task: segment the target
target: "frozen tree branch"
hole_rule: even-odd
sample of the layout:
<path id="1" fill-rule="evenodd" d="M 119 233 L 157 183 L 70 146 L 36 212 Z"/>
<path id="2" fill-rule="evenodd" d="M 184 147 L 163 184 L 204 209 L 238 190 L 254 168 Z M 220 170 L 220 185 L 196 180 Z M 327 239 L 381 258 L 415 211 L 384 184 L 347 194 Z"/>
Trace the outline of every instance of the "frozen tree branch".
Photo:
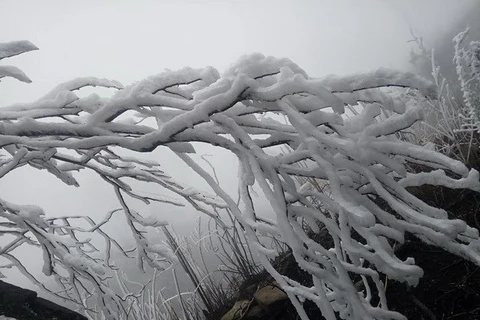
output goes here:
<path id="1" fill-rule="evenodd" d="M 385 70 L 363 75 L 341 78 L 313 79 L 291 61 L 254 54 L 243 57 L 222 75 L 213 68 L 168 71 L 125 87 L 114 81 L 92 78 L 80 78 L 59 86 L 35 103 L 0 108 L 0 145 L 6 155 L 0 159 L 0 177 L 24 165 L 46 170 L 68 185 L 79 186 L 73 171 L 91 170 L 112 186 L 122 209 L 108 213 L 102 222 L 96 223 L 88 217 L 46 218 L 40 208 L 0 200 L 0 215 L 6 222 L 1 225 L 3 231 L 15 235 L 11 243 L 0 248 L 1 255 L 25 273 L 26 269 L 14 257 L 12 251 L 23 244 L 39 246 L 44 254 L 44 273 L 53 276 L 64 289 L 59 295 L 81 304 L 95 296 L 107 318 L 123 311 L 122 298 L 108 289 L 108 273 L 116 268 L 110 252 L 114 246 L 129 258 L 135 253 L 140 267 L 145 263 L 156 269 L 164 269 L 175 258 L 165 247 L 149 243 L 143 234 L 146 227 L 160 227 L 166 223 L 158 217 L 146 217 L 128 206 L 127 197 L 148 203 L 157 201 L 172 205 L 190 204 L 197 210 L 216 218 L 215 208 L 228 208 L 243 227 L 248 239 L 258 252 L 262 263 L 288 295 L 302 319 L 308 319 L 302 305 L 305 298 L 315 303 L 327 319 L 332 320 L 338 315 L 344 319 L 405 319 L 399 313 L 389 310 L 380 273 L 415 286 L 424 273 L 411 258 L 402 261 L 394 254 L 394 243 L 403 243 L 407 232 L 480 265 L 480 243 L 478 231 L 459 220 L 449 220 L 445 211 L 427 205 L 404 188 L 426 184 L 480 190 L 478 171 L 468 169 L 461 163 L 440 154 L 398 139 L 396 134 L 423 118 L 421 110 L 412 102 L 394 98 L 378 88 L 389 87 L 409 88 L 427 96 L 434 94 L 431 84 L 414 75 Z M 240 203 L 231 198 L 212 177 L 187 154 L 195 152 L 193 142 L 203 142 L 229 150 L 239 158 Z M 135 152 L 149 152 L 161 147 L 169 148 L 211 186 L 215 196 L 185 186 L 160 169 L 160 165 L 120 156 L 115 151 L 120 148 Z M 288 244 L 299 267 L 310 273 L 314 285 L 310 287 L 300 284 L 277 272 L 271 264 L 272 251 L 258 241 L 258 234 L 267 234 Z M 136 244 L 133 251 L 125 250 L 101 228 L 117 212 L 123 212 Z M 258 184 L 276 215 L 273 224 L 258 217 L 250 194 L 253 184 Z M 125 178 L 154 183 L 177 195 L 179 199 L 146 196 L 132 189 Z M 101 86 L 117 88 L 117 92 L 109 99 L 94 95 L 78 98 L 73 91 L 84 86 Z M 326 247 L 314 240 L 302 227 L 305 222 L 314 230 L 324 226 L 333 240 L 333 247 Z M 295 177 L 321 179 L 329 184 L 331 195 L 316 191 L 307 184 L 299 186 Z M 98 233 L 106 241 L 102 256 L 91 242 L 79 235 Z M 406 162 L 420 163 L 436 170 L 418 173 L 407 172 Z M 363 112 L 345 118 L 345 106 L 354 106 L 360 102 L 365 106 Z M 291 153 L 273 155 L 266 150 L 275 146 L 289 146 Z M 11 44 L 4 51 L 4 57 L 30 49 Z M 264 116 L 268 113 L 284 115 L 288 120 L 286 124 Z M 89 222 L 90 230 L 73 226 L 79 218 Z M 391 110 L 386 120 L 378 121 L 381 110 Z M 307 168 L 296 165 L 307 159 L 314 164 Z M 360 286 L 354 284 L 351 274 L 361 276 Z M 135 119 L 125 120 L 126 113 L 135 113 Z M 26 80 L 17 72 L 3 73 Z"/>

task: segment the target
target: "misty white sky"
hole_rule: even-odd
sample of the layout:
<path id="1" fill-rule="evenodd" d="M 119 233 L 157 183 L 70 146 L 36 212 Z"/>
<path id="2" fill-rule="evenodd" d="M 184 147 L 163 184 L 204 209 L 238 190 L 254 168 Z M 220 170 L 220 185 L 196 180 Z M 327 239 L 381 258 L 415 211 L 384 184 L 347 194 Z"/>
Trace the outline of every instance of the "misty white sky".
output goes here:
<path id="1" fill-rule="evenodd" d="M 0 5 L 0 41 L 27 39 L 35 43 L 41 50 L 11 59 L 6 63 L 19 65 L 35 83 L 27 85 L 8 80 L 1 83 L 0 105 L 37 98 L 58 83 L 75 77 L 88 75 L 115 79 L 127 84 L 168 68 L 175 69 L 186 66 L 199 67 L 211 65 L 222 71 L 242 54 L 255 52 L 282 57 L 288 57 L 305 69 L 312 77 L 372 70 L 379 67 L 404 68 L 408 59 L 410 29 L 429 39 L 445 30 L 475 0 L 368 0 L 230 1 L 190 0 L 153 1 L 145 0 L 131 1 L 123 0 L 109 1 L 87 0 L 78 1 L 58 0 L 35 1 L 1 0 Z"/>
<path id="2" fill-rule="evenodd" d="M 0 82 L 0 107 L 14 103 L 34 100 L 59 83 L 80 76 L 95 76 L 119 80 L 125 85 L 168 68 L 175 69 L 186 66 L 199 67 L 211 65 L 222 71 L 244 53 L 257 52 L 291 59 L 313 76 L 320 77 L 330 74 L 343 74 L 368 71 L 381 67 L 408 69 L 410 30 L 431 42 L 457 20 L 475 0 L 380 0 L 214 1 L 152 1 L 46 0 L 42 1 L 0 0 L 0 42 L 28 39 L 37 45 L 40 50 L 2 61 L 20 67 L 34 81 L 30 85 L 7 79 Z M 93 212 L 97 215 L 117 206 L 110 189 L 92 175 L 82 175 L 79 180 L 86 187 L 80 192 L 67 188 L 44 172 L 22 169 L 10 174 L 0 181 L 0 196 L 9 201 L 26 204 L 39 204 L 54 214 Z M 229 154 L 216 151 L 212 159 L 225 183 L 235 174 L 235 159 Z M 160 152 L 154 154 L 166 168 L 175 172 L 177 160 Z M 177 179 L 190 182 L 190 173 L 176 170 Z M 185 218 L 187 213 L 181 210 L 177 213 Z"/>
<path id="3" fill-rule="evenodd" d="M 382 0 L 226 1 L 173 1 L 123 0 L 109 1 L 87 0 L 80 1 L 52 0 L 39 1 L 1 0 L 0 5 L 0 41 L 28 39 L 37 45 L 40 50 L 2 61 L 2 64 L 13 64 L 25 71 L 34 82 L 28 85 L 7 78 L 0 83 L 0 106 L 36 99 L 61 82 L 80 76 L 96 76 L 119 80 L 125 85 L 168 68 L 175 69 L 186 66 L 199 67 L 211 65 L 222 71 L 242 54 L 255 52 L 282 57 L 288 57 L 305 69 L 312 76 L 320 77 L 330 74 L 342 74 L 374 70 L 379 67 L 408 69 L 410 30 L 432 41 L 463 15 L 474 0 L 404 0 L 400 1 Z M 10 174 L 0 182 L 0 191 L 7 200 L 38 203 L 54 214 L 64 214 L 68 209 L 104 211 L 116 206 L 109 188 L 93 175 L 81 176 L 86 187 L 82 192 L 64 186 L 44 172 L 22 169 Z M 191 182 L 191 173 L 177 167 L 178 160 L 159 150 L 154 156 L 161 159 L 161 163 L 180 180 Z M 224 166 L 227 158 L 230 164 L 236 161 L 230 154 L 215 152 L 217 156 L 210 159 L 218 166 L 220 176 L 235 177 L 235 166 Z M 25 184 L 27 177 L 31 183 Z"/>

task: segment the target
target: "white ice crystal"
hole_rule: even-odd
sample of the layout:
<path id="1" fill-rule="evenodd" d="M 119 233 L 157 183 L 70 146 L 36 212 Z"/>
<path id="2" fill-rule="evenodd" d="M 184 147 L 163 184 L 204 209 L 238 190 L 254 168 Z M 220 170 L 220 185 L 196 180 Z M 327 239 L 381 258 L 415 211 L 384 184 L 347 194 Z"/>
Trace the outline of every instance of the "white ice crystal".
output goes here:
<path id="1" fill-rule="evenodd" d="M 227 208 L 240 223 L 251 245 L 258 252 L 260 261 L 287 294 L 303 320 L 308 319 L 301 303 L 309 299 L 319 308 L 326 319 L 334 320 L 337 312 L 343 319 L 406 319 L 400 314 L 388 309 L 381 274 L 414 286 L 424 274 L 411 258 L 403 260 L 396 257 L 393 243 L 404 243 L 406 232 L 480 265 L 480 242 L 478 231 L 459 220 L 449 220 L 445 211 L 428 205 L 409 192 L 405 187 L 429 184 L 480 191 L 479 173 L 429 148 L 414 145 L 398 138 L 397 134 L 421 120 L 422 111 L 402 94 L 391 95 L 392 90 L 415 90 L 424 96 L 434 96 L 434 86 L 416 75 L 383 69 L 376 72 L 346 77 L 311 78 L 290 60 L 254 54 L 243 56 L 221 75 L 213 68 L 166 71 L 125 87 L 115 81 L 93 78 L 80 78 L 60 85 L 35 103 L 9 106 L 0 110 L 0 144 L 8 157 L 0 158 L 0 177 L 23 165 L 47 170 L 67 184 L 78 185 L 72 174 L 79 169 L 91 170 L 114 188 L 120 207 L 106 215 L 103 221 L 96 223 L 89 217 L 83 217 L 91 229 L 71 226 L 72 217 L 45 218 L 40 208 L 0 201 L 0 217 L 9 221 L 6 225 L 18 238 L 2 249 L 5 257 L 22 270 L 22 266 L 9 252 L 19 245 L 33 242 L 24 235 L 33 235 L 44 253 L 44 271 L 65 285 L 64 291 L 79 301 L 84 301 L 95 294 L 106 318 L 113 319 L 121 309 L 121 298 L 110 289 L 102 275 L 112 270 L 111 248 L 115 245 L 127 258 L 134 252 L 140 268 L 146 263 L 153 268 L 165 268 L 176 256 L 160 244 L 149 242 L 145 228 L 160 227 L 165 223 L 161 217 L 144 215 L 130 208 L 129 199 L 136 199 L 148 204 L 155 201 L 177 206 L 187 204 L 217 220 L 217 210 Z M 214 178 L 188 155 L 194 151 L 193 142 L 207 143 L 228 150 L 237 156 L 239 163 L 239 202 L 222 189 Z M 150 152 L 160 147 L 168 147 L 211 187 L 214 195 L 183 185 L 161 170 L 159 164 L 117 155 L 118 148 L 134 152 Z M 305 286 L 278 273 L 270 262 L 275 252 L 259 241 L 259 235 L 268 235 L 286 243 L 291 248 L 298 267 L 310 273 L 314 286 Z M 122 213 L 135 241 L 135 249 L 126 251 L 103 232 L 102 227 L 116 213 Z M 132 179 L 156 184 L 179 198 L 144 196 L 128 183 Z M 260 218 L 251 195 L 253 185 L 261 189 L 275 215 L 275 220 Z M 105 240 L 104 256 L 101 260 L 85 248 L 91 245 L 90 240 L 79 241 L 76 234 L 98 232 Z M 110 99 L 94 95 L 79 99 L 73 91 L 85 86 L 104 86 L 119 89 Z M 324 247 L 305 231 L 305 222 L 314 231 L 324 228 L 333 242 L 333 247 Z M 420 164 L 434 170 L 416 173 L 409 172 L 406 163 Z M 3 50 L 5 56 L 34 48 L 25 44 Z M 270 147 L 288 146 L 290 153 L 272 154 Z M 328 193 L 319 191 L 312 182 L 320 180 L 328 189 Z M 265 117 L 266 113 L 286 117 L 286 123 Z M 141 121 L 123 121 L 132 110 Z M 57 271 L 59 266 L 67 269 L 69 276 L 62 278 Z M 361 284 L 353 284 L 352 275 L 361 275 Z M 26 80 L 20 73 L 10 72 L 10 76 Z M 295 181 L 299 176 L 311 182 L 299 184 Z M 348 110 L 362 109 L 349 117 Z M 299 164 L 309 160 L 308 168 Z"/>

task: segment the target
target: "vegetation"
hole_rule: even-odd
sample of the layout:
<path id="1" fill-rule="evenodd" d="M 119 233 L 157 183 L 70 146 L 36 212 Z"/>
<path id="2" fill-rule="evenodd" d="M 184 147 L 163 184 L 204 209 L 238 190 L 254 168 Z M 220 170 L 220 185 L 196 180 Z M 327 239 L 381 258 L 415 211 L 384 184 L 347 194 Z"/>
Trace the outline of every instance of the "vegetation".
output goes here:
<path id="1" fill-rule="evenodd" d="M 415 144 L 428 146 L 465 163 L 471 168 L 480 169 L 478 129 L 475 125 L 477 102 L 473 102 L 478 96 L 478 84 L 474 67 L 478 65 L 479 57 L 474 54 L 477 43 L 465 44 L 468 33 L 468 29 L 455 38 L 455 53 L 459 83 L 463 82 L 459 97 L 452 88 L 461 88 L 457 83 L 450 84 L 442 75 L 440 68 L 435 64 L 434 51 L 430 53 L 419 38 L 414 39 L 420 50 L 421 57 L 429 61 L 432 68 L 432 78 L 437 88 L 437 97 L 432 99 L 410 92 L 425 111 L 425 121 L 418 122 L 406 130 L 397 133 L 398 137 Z M 397 254 L 404 259 L 414 257 L 416 262 L 426 272 L 418 287 L 408 287 L 397 281 L 386 281 L 386 292 L 390 307 L 412 319 L 420 317 L 427 319 L 470 319 L 480 315 L 478 291 L 480 287 L 480 275 L 477 275 L 478 267 L 473 264 L 444 251 L 409 237 L 406 243 L 396 248 Z M 410 191 L 429 204 L 447 210 L 452 218 L 461 219 L 478 229 L 480 225 L 480 221 L 478 217 L 480 200 L 478 193 L 464 190 L 452 190 L 440 187 L 423 186 L 419 188 L 410 188 Z M 311 283 L 307 273 L 290 266 L 296 264 L 288 248 L 284 248 L 273 263 L 277 270 L 283 269 L 283 274 L 304 284 Z M 265 271 L 261 272 L 251 272 L 250 278 L 242 276 L 243 285 L 232 285 L 234 296 L 229 296 L 229 307 L 233 306 L 235 300 L 254 297 L 252 292 L 246 292 L 246 288 L 253 283 L 258 285 L 265 281 Z M 333 246 L 325 229 L 315 233 L 306 222 L 303 229 L 316 241 L 327 247 Z M 327 183 L 314 178 L 296 177 L 299 186 L 308 183 L 321 193 L 330 194 Z M 283 319 L 298 319 L 291 306 L 283 310 Z M 310 318 L 319 318 L 318 312 L 313 308 L 309 313 Z M 424 169 L 417 165 L 410 165 L 410 171 L 420 171 Z M 349 107 L 352 114 L 357 115 L 361 109 Z M 308 161 L 296 163 L 301 167 L 308 168 Z M 220 314 L 225 314 L 227 310 L 222 305 Z M 469 107 L 462 97 L 470 100 Z M 220 319 L 218 315 L 207 319 Z M 283 153 L 288 153 L 290 149 L 284 149 Z"/>
<path id="2" fill-rule="evenodd" d="M 100 319 L 218 319 L 240 295 L 251 295 L 246 288 L 261 277 L 277 284 L 292 302 L 283 319 L 318 318 L 319 311 L 327 319 L 400 319 L 420 313 L 434 320 L 437 310 L 456 320 L 476 316 L 474 293 L 470 304 L 440 310 L 425 302 L 444 306 L 443 299 L 460 294 L 451 290 L 435 301 L 416 296 L 429 293 L 422 278 L 434 279 L 429 262 L 449 263 L 438 272 L 451 271 L 451 265 L 463 264 L 466 271 L 451 277 L 459 285 L 478 279 L 474 265 L 480 265 L 480 247 L 477 198 L 480 187 L 478 168 L 478 91 L 480 64 L 477 42 L 465 44 L 466 32 L 456 37 L 456 63 L 463 100 L 458 104 L 431 56 L 435 86 L 413 75 L 384 70 L 354 77 L 313 79 L 291 61 L 257 55 L 245 56 L 221 76 L 215 69 L 186 69 L 157 75 L 125 88 L 116 81 L 92 78 L 77 79 L 61 85 L 35 103 L 1 108 L 0 144 L 5 152 L 0 164 L 0 177 L 24 165 L 46 170 L 68 185 L 78 185 L 73 171 L 92 170 L 112 186 L 121 207 L 107 214 L 103 222 L 95 222 L 89 217 L 47 217 L 39 207 L 0 200 L 1 234 L 10 241 L 0 248 L 0 255 L 9 262 L 4 268 L 16 267 L 43 289 L 84 309 L 89 317 Z M 134 190 L 127 181 L 154 183 L 180 197 L 197 210 L 210 216 L 213 224 L 204 237 L 199 226 L 197 241 L 200 259 L 193 257 L 192 245 L 177 238 L 159 217 L 146 216 L 134 206 L 134 200 L 183 205 L 179 200 L 168 197 L 150 197 Z M 213 176 L 191 158 L 196 141 L 230 149 L 239 159 L 239 201 L 225 192 Z M 119 155 L 120 148 L 135 152 L 149 152 L 158 147 L 167 147 L 208 183 L 214 195 L 184 186 L 159 168 L 159 164 Z M 15 258 L 15 249 L 24 244 L 42 249 L 45 275 L 54 277 L 61 289 L 48 288 L 29 273 L 27 264 Z M 159 273 L 170 270 L 172 263 L 179 263 L 194 284 L 193 292 L 180 292 L 174 269 L 173 274 L 178 291 L 175 297 L 164 298 L 155 283 Z M 113 260 L 112 249 L 154 270 L 152 280 L 145 284 L 131 283 Z M 135 248 L 128 250 L 101 229 L 116 213 L 123 213 L 135 241 Z M 110 100 L 94 95 L 81 99 L 72 92 L 82 86 L 104 86 L 120 90 Z M 276 213 L 275 221 L 257 212 L 251 194 L 257 185 Z M 3 43 L 0 59 L 37 49 L 29 42 Z M 220 276 L 206 266 L 204 243 L 221 263 Z M 156 228 L 164 232 L 169 246 L 149 242 L 147 228 Z M 0 75 L 30 81 L 20 70 L 12 67 L 0 67 Z M 135 121 L 127 122 L 121 117 L 135 112 Z M 104 239 L 101 251 L 91 237 Z M 423 109 L 428 110 L 427 121 L 420 122 Z M 272 114 L 281 114 L 288 120 L 283 122 Z M 112 283 L 118 284 L 120 291 L 114 293 Z M 99 309 L 90 307 L 94 298 Z"/>

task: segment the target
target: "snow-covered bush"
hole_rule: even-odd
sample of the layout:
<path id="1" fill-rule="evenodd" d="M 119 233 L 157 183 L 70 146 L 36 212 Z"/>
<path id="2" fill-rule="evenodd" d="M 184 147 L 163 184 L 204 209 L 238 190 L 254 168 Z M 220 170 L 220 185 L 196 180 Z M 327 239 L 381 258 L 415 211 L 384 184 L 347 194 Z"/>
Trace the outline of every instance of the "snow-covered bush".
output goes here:
<path id="1" fill-rule="evenodd" d="M 459 162 L 437 152 L 401 140 L 396 135 L 422 119 L 422 110 L 416 100 L 407 95 L 392 96 L 379 89 L 387 87 L 418 91 L 422 96 L 435 97 L 435 86 L 412 74 L 381 69 L 376 72 L 346 77 L 311 78 L 292 61 L 254 54 L 241 58 L 221 75 L 214 68 L 196 69 L 187 68 L 160 73 L 126 87 L 115 81 L 93 78 L 80 78 L 60 85 L 34 103 L 1 107 L 0 144 L 3 152 L 0 164 L 0 177 L 24 165 L 46 170 L 68 185 L 78 186 L 74 171 L 92 170 L 113 187 L 122 209 L 108 214 L 104 221 L 95 224 L 90 217 L 80 217 L 91 224 L 91 229 L 76 227 L 76 217 L 49 217 L 36 205 L 17 205 L 0 198 L 1 234 L 12 239 L 0 249 L 2 258 L 31 278 L 24 265 L 14 255 L 15 248 L 22 245 L 38 246 L 44 253 L 44 273 L 55 278 L 64 289 L 54 293 L 79 304 L 96 297 L 107 319 L 126 311 L 119 296 L 109 288 L 107 275 L 116 267 L 110 251 L 115 247 L 129 257 L 135 252 L 140 268 L 144 263 L 161 270 L 176 258 L 171 251 L 146 239 L 143 232 L 146 227 L 159 227 L 165 224 L 160 215 L 147 217 L 128 206 L 129 198 L 150 202 L 157 201 L 172 205 L 190 204 L 197 210 L 216 218 L 217 208 L 227 208 L 241 224 L 251 245 L 259 254 L 261 262 L 288 295 L 301 319 L 308 319 L 302 302 L 311 300 L 327 319 L 402 319 L 402 315 L 388 309 L 382 275 L 415 286 L 424 273 L 411 258 L 403 261 L 395 256 L 394 245 L 404 243 L 406 232 L 480 265 L 480 241 L 478 231 L 460 220 L 449 220 L 446 211 L 428 205 L 407 191 L 407 187 L 427 184 L 480 191 L 479 173 Z M 239 202 L 223 190 L 212 176 L 188 155 L 195 152 L 194 142 L 201 142 L 227 149 L 236 155 L 239 161 Z M 119 156 L 117 150 L 126 149 L 135 152 L 149 152 L 157 148 L 169 148 L 211 186 L 214 195 L 187 187 L 164 172 L 158 163 Z M 312 276 L 313 286 L 303 285 L 278 273 L 270 262 L 274 252 L 259 241 L 259 234 L 275 237 L 288 244 L 298 265 Z M 101 229 L 112 215 L 123 213 L 135 240 L 136 248 L 129 250 L 122 248 Z M 128 183 L 132 179 L 153 183 L 178 195 L 179 199 L 146 196 L 135 190 Z M 105 86 L 119 89 L 110 99 L 96 95 L 80 98 L 73 91 L 86 86 Z M 274 220 L 256 210 L 251 194 L 254 186 L 259 187 L 275 213 Z M 4 43 L 0 47 L 1 58 L 36 49 L 29 42 Z M 314 231 L 324 227 L 333 241 L 333 248 L 325 247 L 305 233 L 304 222 Z M 308 182 L 299 186 L 294 177 L 314 178 L 328 182 L 330 195 L 322 194 Z M 105 240 L 102 257 L 96 253 L 87 235 L 98 232 Z M 28 82 L 27 77 L 17 69 L 1 67 L 0 74 Z M 360 104 L 364 106 L 360 113 L 344 119 L 345 107 Z M 410 162 L 432 170 L 412 173 L 405 168 Z M 270 151 L 279 146 L 288 146 L 292 151 L 286 154 Z M 288 119 L 287 124 L 264 115 L 281 114 Z M 128 122 L 121 116 L 134 111 L 136 116 Z M 306 167 L 295 165 L 307 159 L 314 165 Z M 383 109 L 384 118 L 378 121 Z"/>
<path id="2" fill-rule="evenodd" d="M 478 148 L 480 141 L 479 128 L 480 102 L 480 41 L 468 41 L 468 29 L 454 37 L 454 55 L 452 63 L 455 67 L 457 78 L 447 79 L 442 75 L 441 68 L 436 64 L 435 51 L 425 48 L 421 39 L 415 36 L 413 41 L 417 43 L 420 53 L 413 53 L 413 63 L 418 60 L 430 64 L 432 77 L 438 92 L 433 100 L 417 95 L 417 100 L 423 107 L 425 114 L 425 121 L 418 123 L 411 128 L 411 135 L 405 137 L 415 143 L 419 144 L 428 142 L 434 145 L 438 151 L 474 166 L 479 155 Z"/>
<path id="3" fill-rule="evenodd" d="M 457 74 L 463 97 L 464 108 L 463 109 L 464 125 L 462 129 L 468 131 L 472 131 L 476 133 L 480 133 L 480 55 L 480 41 L 472 41 L 466 44 L 468 33 L 468 29 L 458 34 L 454 39 L 455 47 L 455 53 L 454 60 L 456 67 Z"/>

